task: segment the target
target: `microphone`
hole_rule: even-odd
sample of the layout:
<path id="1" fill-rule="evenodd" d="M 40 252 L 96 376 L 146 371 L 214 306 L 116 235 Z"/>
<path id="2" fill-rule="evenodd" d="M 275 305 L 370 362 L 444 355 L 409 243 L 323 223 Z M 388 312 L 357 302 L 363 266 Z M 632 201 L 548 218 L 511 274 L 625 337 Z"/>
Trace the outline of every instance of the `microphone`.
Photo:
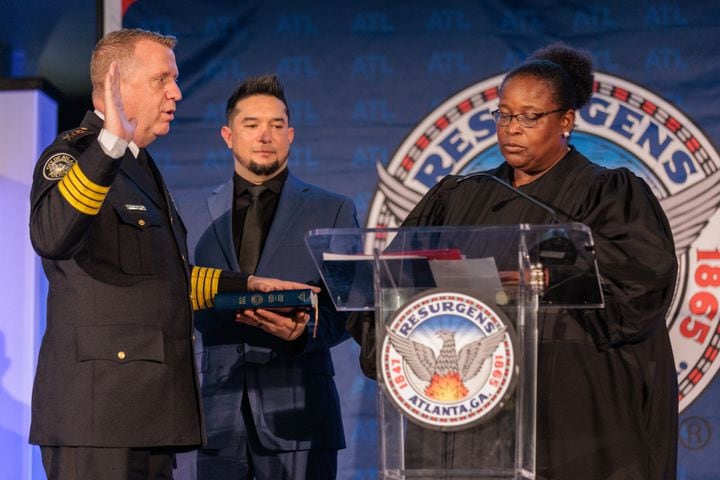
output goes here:
<path id="1" fill-rule="evenodd" d="M 575 263 L 577 259 L 577 252 L 573 244 L 564 228 L 554 228 L 547 231 L 530 250 L 536 253 L 537 259 L 545 265 L 571 265 Z M 548 205 L 521 191 L 512 185 L 489 173 L 483 172 L 474 172 L 457 180 L 457 183 L 476 177 L 483 177 L 488 178 L 506 188 L 547 212 L 551 215 L 553 224 L 559 224 L 557 211 Z"/>
<path id="2" fill-rule="evenodd" d="M 476 177 L 483 177 L 488 178 L 527 200 L 550 214 L 552 218 L 552 223 L 560 223 L 558 219 L 556 210 L 544 203 L 523 192 L 510 184 L 489 173 L 483 172 L 476 172 L 465 176 L 457 180 L 457 184 L 468 179 Z"/>

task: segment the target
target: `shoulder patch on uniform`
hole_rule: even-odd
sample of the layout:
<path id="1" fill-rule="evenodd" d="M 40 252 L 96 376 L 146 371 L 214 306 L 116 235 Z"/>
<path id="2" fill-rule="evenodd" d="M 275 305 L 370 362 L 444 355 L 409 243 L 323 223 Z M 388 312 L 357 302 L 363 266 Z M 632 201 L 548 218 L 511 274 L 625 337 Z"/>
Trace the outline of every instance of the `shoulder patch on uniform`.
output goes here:
<path id="1" fill-rule="evenodd" d="M 67 153 L 58 153 L 51 156 L 46 162 L 43 169 L 43 176 L 48 180 L 59 180 L 65 176 L 70 169 L 77 161 L 73 156 Z"/>
<path id="2" fill-rule="evenodd" d="M 89 129 L 85 127 L 79 127 L 71 131 L 70 131 L 63 135 L 63 140 L 68 142 L 72 142 L 78 138 L 83 136 L 89 132 Z"/>

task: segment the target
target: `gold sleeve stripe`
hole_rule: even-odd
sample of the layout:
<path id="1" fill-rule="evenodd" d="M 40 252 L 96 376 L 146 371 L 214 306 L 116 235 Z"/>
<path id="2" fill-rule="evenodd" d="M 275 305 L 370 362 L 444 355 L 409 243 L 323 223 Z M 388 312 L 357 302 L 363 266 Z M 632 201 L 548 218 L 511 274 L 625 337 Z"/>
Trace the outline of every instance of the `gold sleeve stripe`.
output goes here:
<path id="1" fill-rule="evenodd" d="M 213 299 L 218 290 L 219 280 L 221 273 L 221 269 L 194 266 L 191 275 L 191 301 L 193 310 L 198 310 L 212 307 L 214 304 Z"/>
<path id="2" fill-rule="evenodd" d="M 61 181 L 58 185 L 58 189 L 65 200 L 74 208 L 82 213 L 89 215 L 97 215 L 99 211 L 99 207 L 95 208 L 89 207 L 84 204 L 73 196 L 73 194 L 67 188 L 64 181 Z"/>
<path id="3" fill-rule="evenodd" d="M 207 268 L 203 267 L 196 267 L 198 272 L 195 278 L 195 289 L 194 287 L 195 294 L 198 304 L 198 309 L 202 309 L 207 308 L 206 303 L 206 299 L 204 295 L 205 276 L 207 272 Z"/>
<path id="4" fill-rule="evenodd" d="M 218 290 L 219 277 L 221 271 L 218 269 L 209 269 L 209 276 L 206 280 L 205 285 L 205 292 L 204 290 L 207 305 L 210 307 L 214 306 L 214 297 Z"/>
<path id="5" fill-rule="evenodd" d="M 194 265 L 191 274 L 191 300 L 193 311 L 200 310 L 199 301 L 199 296 L 197 292 L 197 286 L 199 282 L 198 279 L 201 268 Z"/>
<path id="6" fill-rule="evenodd" d="M 77 163 L 68 173 L 65 178 L 73 183 L 82 194 L 89 199 L 102 202 L 106 196 L 109 190 L 109 187 L 102 187 L 106 189 L 101 192 L 95 190 L 96 184 L 87 185 L 87 182 L 89 182 L 77 166 Z"/>
<path id="7" fill-rule="evenodd" d="M 88 189 L 98 193 L 99 194 L 106 195 L 111 188 L 108 186 L 102 186 L 93 182 L 87 178 L 80 168 L 78 163 L 73 165 L 70 171 L 75 172 L 78 178 Z"/>
<path id="8" fill-rule="evenodd" d="M 90 208 L 98 209 L 99 210 L 104 199 L 104 195 L 98 199 L 91 197 L 83 186 L 77 179 L 71 170 L 61 181 L 67 190 L 71 192 L 74 197 Z M 92 195 L 96 196 L 99 194 L 91 193 Z"/>
<path id="9" fill-rule="evenodd" d="M 58 185 L 60 193 L 71 206 L 81 212 L 90 215 L 96 215 L 99 211 L 106 196 L 110 188 L 101 186 L 94 183 L 87 178 L 80 169 L 79 165 L 75 164 L 62 179 Z"/>

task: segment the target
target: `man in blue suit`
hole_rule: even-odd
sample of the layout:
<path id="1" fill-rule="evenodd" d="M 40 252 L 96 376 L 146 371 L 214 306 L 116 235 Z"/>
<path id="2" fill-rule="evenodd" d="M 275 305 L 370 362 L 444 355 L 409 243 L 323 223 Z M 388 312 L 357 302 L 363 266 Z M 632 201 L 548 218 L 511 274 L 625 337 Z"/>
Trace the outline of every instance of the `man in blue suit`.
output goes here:
<path id="1" fill-rule="evenodd" d="M 197 479 L 319 480 L 336 478 L 337 451 L 345 446 L 339 401 L 333 377 L 334 373 L 329 348 L 347 339 L 346 316 L 335 311 L 328 297 L 321 294 L 317 336 L 313 336 L 314 319 L 304 313 L 280 313 L 261 310 L 236 314 L 207 311 L 196 317 L 198 352 L 208 444 L 197 453 Z M 274 75 L 247 79 L 233 93 L 226 106 L 227 123 L 220 132 L 234 158 L 235 172 L 233 179 L 220 186 L 208 198 L 183 201 L 180 210 L 189 230 L 188 242 L 195 261 L 204 265 L 319 285 L 322 281 L 304 243 L 305 232 L 317 228 L 357 227 L 354 205 L 350 199 L 304 183 L 288 172 L 287 163 L 294 132 L 289 123 L 290 114 L 282 87 Z"/>

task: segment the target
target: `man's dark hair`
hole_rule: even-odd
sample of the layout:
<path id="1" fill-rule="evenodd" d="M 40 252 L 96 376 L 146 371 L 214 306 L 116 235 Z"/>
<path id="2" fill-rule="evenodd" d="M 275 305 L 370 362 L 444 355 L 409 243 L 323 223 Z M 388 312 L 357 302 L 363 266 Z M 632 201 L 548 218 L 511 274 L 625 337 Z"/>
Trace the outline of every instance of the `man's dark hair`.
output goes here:
<path id="1" fill-rule="evenodd" d="M 260 95 L 272 96 L 278 99 L 284 104 L 289 123 L 290 115 L 290 110 L 284 94 L 283 88 L 276 75 L 272 75 L 266 75 L 248 78 L 236 88 L 227 101 L 226 110 L 226 116 L 227 124 L 230 125 L 236 113 L 236 107 L 238 102 L 243 99 L 251 96 Z"/>

